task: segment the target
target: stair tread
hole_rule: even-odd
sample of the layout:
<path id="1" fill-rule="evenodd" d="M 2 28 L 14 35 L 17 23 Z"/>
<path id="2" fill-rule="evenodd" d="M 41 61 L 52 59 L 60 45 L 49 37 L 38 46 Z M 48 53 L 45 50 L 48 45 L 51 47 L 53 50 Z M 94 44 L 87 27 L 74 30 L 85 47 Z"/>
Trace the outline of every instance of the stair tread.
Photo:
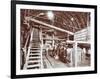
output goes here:
<path id="1" fill-rule="evenodd" d="M 29 60 L 28 63 L 40 62 L 42 61 L 40 60 L 36 60 L 32 61 L 34 60 Z"/>
<path id="2" fill-rule="evenodd" d="M 39 56 L 35 56 L 37 57 L 29 57 L 29 59 L 40 58 L 42 57 Z"/>
<path id="3" fill-rule="evenodd" d="M 40 55 L 40 53 L 30 53 L 30 55 Z"/>
<path id="4" fill-rule="evenodd" d="M 37 66 L 35 67 L 27 67 L 27 69 L 39 69 L 41 67 Z"/>
<path id="5" fill-rule="evenodd" d="M 33 48 L 35 47 L 31 48 L 31 50 L 35 50 L 33 49 L 37 50 L 35 49 L 40 50 L 40 48 Z"/>
<path id="6" fill-rule="evenodd" d="M 27 68 L 31 67 L 35 67 L 39 66 L 40 68 L 40 64 L 37 64 L 33 65 L 28 65 Z"/>
<path id="7" fill-rule="evenodd" d="M 40 50 L 30 50 L 30 52 L 40 52 Z"/>

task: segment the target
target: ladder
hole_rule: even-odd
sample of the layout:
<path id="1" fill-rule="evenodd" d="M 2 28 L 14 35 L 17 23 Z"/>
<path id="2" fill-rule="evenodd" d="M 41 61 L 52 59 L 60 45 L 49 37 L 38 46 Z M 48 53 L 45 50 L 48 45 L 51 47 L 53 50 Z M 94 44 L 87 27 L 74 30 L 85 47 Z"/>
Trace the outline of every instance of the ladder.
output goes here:
<path id="1" fill-rule="evenodd" d="M 24 67 L 24 69 L 40 69 L 42 66 L 41 61 L 42 63 L 42 58 L 41 54 L 42 56 L 41 52 L 42 54 L 41 50 L 42 50 L 40 42 L 40 37 L 39 30 L 34 28 L 33 29 L 31 33 L 30 44 L 29 46 L 27 55 L 26 60 Z"/>

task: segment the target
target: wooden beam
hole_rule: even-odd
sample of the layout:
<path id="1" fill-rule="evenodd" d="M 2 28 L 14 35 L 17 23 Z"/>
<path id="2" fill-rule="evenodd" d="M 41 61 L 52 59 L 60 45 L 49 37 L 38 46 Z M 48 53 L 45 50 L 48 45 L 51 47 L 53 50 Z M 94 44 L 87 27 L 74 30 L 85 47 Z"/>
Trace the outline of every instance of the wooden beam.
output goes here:
<path id="1" fill-rule="evenodd" d="M 43 38 L 43 40 L 57 40 L 62 41 L 67 39 L 63 39 L 53 38 Z"/>
<path id="2" fill-rule="evenodd" d="M 75 41 L 67 40 L 66 43 L 75 43 L 75 42 L 83 44 L 90 44 L 90 42 L 88 41 Z"/>
<path id="3" fill-rule="evenodd" d="M 61 28 L 59 28 L 55 26 L 45 23 L 41 21 L 37 20 L 33 18 L 29 18 L 30 20 L 43 25 L 49 27 L 49 28 L 53 28 L 53 29 L 61 31 L 67 33 L 71 35 L 74 35 L 74 33 L 63 29 Z"/>

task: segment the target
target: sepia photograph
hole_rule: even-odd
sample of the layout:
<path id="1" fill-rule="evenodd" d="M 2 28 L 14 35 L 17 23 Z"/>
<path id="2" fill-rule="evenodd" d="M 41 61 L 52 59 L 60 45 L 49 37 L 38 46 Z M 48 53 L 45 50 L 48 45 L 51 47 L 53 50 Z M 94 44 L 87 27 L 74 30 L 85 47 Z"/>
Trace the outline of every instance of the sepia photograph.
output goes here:
<path id="1" fill-rule="evenodd" d="M 91 46 L 90 39 L 91 41 L 90 34 L 90 27 L 91 29 L 90 22 L 90 12 L 82 12 L 66 11 L 62 11 L 44 10 L 26 9 L 21 9 L 20 11 L 21 15 L 21 19 L 20 34 L 20 44 L 21 48 L 20 52 L 21 58 L 20 57 L 21 63 L 21 69 L 37 69 L 56 68 L 60 68 L 77 67 L 81 67 L 90 66 L 91 64 Z"/>

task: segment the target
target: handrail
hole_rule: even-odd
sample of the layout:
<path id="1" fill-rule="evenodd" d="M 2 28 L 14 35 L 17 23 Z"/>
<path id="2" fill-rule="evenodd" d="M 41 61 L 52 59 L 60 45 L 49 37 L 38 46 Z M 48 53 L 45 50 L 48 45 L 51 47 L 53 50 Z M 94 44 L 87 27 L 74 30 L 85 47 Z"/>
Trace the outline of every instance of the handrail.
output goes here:
<path id="1" fill-rule="evenodd" d="M 22 48 L 24 52 L 24 56 L 26 57 L 27 53 L 27 47 L 30 35 L 28 35 L 26 42 L 24 47 Z"/>
<path id="2" fill-rule="evenodd" d="M 24 69 L 26 69 L 27 65 L 27 63 L 29 56 L 31 45 L 32 40 L 33 36 L 33 29 L 31 29 L 30 33 L 31 31 L 30 43 L 28 48 L 28 52 L 26 56 L 26 61 L 24 65 Z"/>
<path id="3" fill-rule="evenodd" d="M 32 29 L 30 29 L 26 42 L 24 46 L 24 48 L 27 48 L 29 38 L 31 33 L 30 34 L 31 30 Z"/>
<path id="4" fill-rule="evenodd" d="M 27 48 L 29 40 L 30 39 L 31 29 L 30 30 L 28 34 L 28 36 L 25 43 L 24 47 L 22 49 L 24 53 L 24 61 L 26 61 L 27 51 L 28 46 Z M 25 64 L 25 63 L 24 62 L 24 64 Z"/>
<path id="5" fill-rule="evenodd" d="M 27 48 L 28 42 L 30 35 L 28 35 L 26 42 L 24 46 L 24 48 Z"/>

